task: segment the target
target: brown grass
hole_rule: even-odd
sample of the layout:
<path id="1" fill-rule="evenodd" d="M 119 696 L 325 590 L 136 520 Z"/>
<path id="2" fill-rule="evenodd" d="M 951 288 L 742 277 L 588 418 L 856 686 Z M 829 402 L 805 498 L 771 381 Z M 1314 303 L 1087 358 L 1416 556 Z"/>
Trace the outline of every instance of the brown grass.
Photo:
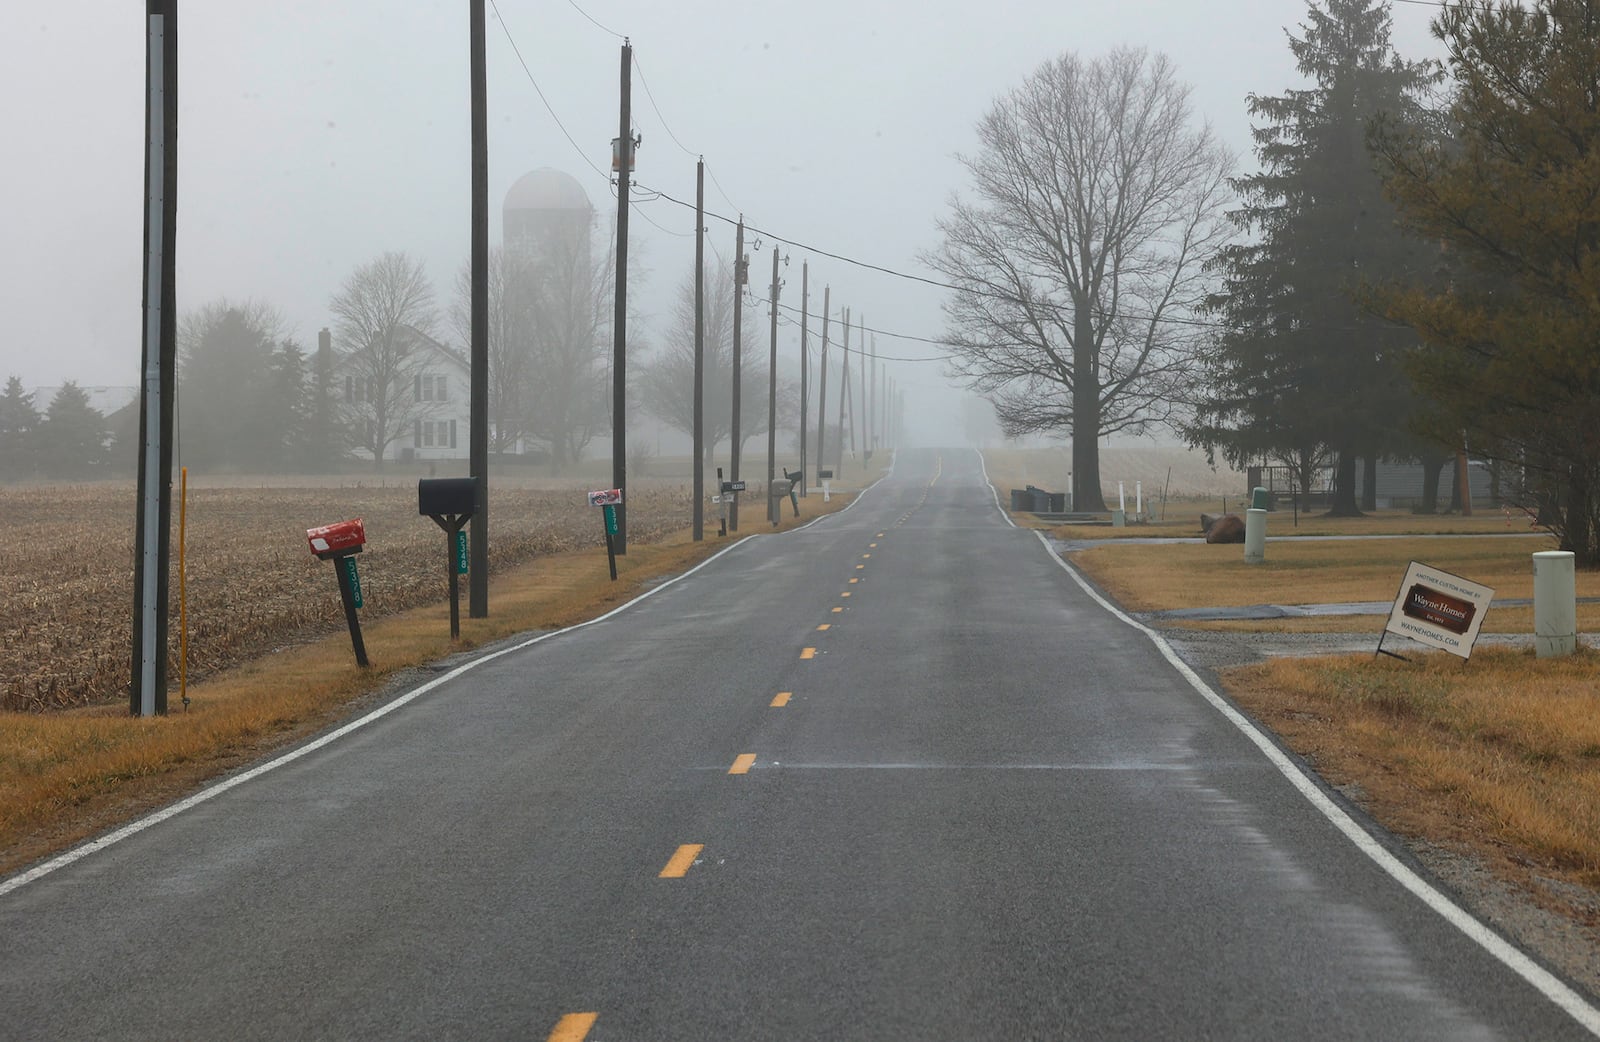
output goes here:
<path id="1" fill-rule="evenodd" d="M 1245 564 L 1241 545 L 1173 544 L 1104 545 L 1077 553 L 1072 559 L 1127 608 L 1137 611 L 1268 603 L 1301 604 L 1393 600 L 1409 560 L 1417 560 L 1492 587 L 1498 597 L 1532 597 L 1531 553 L 1553 547 L 1547 538 L 1499 539 L 1447 538 L 1285 542 L 1269 543 L 1263 564 Z M 1600 596 L 1600 573 L 1585 572 L 1578 574 L 1578 596 Z"/>
<path id="2" fill-rule="evenodd" d="M 1600 887 L 1600 660 L 1592 651 L 1561 659 L 1537 659 L 1530 653 L 1483 647 L 1466 663 L 1446 654 L 1425 656 L 1416 665 L 1355 655 L 1309 660 L 1275 660 L 1225 673 L 1229 693 L 1310 759 L 1333 784 L 1358 783 L 1376 817 L 1402 833 L 1475 849 L 1526 883 L 1535 871 L 1588 887 Z"/>
<path id="3" fill-rule="evenodd" d="M 192 706 L 182 712 L 175 689 L 169 697 L 170 716 L 153 719 L 130 719 L 121 700 L 52 712 L 0 712 L 0 873 L 15 869 L 194 788 L 203 781 L 311 733 L 346 714 L 353 702 L 375 691 L 400 671 L 514 634 L 562 626 L 596 616 L 640 593 L 648 582 L 679 572 L 727 545 L 711 519 L 704 543 L 693 543 L 685 529 L 657 530 L 654 543 L 631 542 L 627 555 L 618 559 L 619 581 L 610 583 L 604 551 L 594 547 L 559 551 L 495 572 L 487 619 L 461 618 L 462 640 L 448 640 L 448 607 L 443 601 L 443 535 L 434 528 L 426 567 L 433 582 L 422 606 L 377 617 L 364 608 L 363 633 L 373 667 L 364 671 L 355 665 L 331 577 L 317 573 L 312 596 L 331 605 L 336 622 L 324 623 L 266 655 L 214 670 L 210 679 L 191 688 Z M 794 519 L 787 503 L 781 531 L 847 506 L 854 494 L 838 492 L 826 507 L 817 494 L 801 500 L 801 518 Z M 770 532 L 761 505 L 745 506 L 742 538 Z M 363 554 L 363 579 L 380 570 Z M 598 511 L 579 515 L 599 531 Z"/>

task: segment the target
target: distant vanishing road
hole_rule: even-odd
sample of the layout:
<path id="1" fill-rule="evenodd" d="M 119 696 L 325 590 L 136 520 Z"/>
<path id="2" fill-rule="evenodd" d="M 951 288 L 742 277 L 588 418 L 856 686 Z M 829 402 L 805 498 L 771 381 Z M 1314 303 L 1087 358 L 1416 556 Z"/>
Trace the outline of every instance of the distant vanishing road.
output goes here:
<path id="1" fill-rule="evenodd" d="M 1338 800 L 1281 766 L 1141 632 L 1096 601 L 1031 533 L 1008 527 L 973 451 L 903 451 L 894 472 L 849 509 L 795 533 L 748 540 L 619 614 L 481 662 L 365 725 L 104 848 L 0 893 L 0 1039 L 549 1039 L 575 1040 L 1588 1039 L 1600 1013 L 1413 878 L 1386 839 L 1339 820 Z"/>

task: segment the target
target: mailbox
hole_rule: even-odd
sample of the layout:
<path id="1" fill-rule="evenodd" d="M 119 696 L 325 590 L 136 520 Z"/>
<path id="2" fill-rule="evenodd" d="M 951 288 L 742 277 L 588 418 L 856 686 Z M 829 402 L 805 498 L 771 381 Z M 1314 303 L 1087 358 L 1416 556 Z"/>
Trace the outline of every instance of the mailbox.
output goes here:
<path id="1" fill-rule="evenodd" d="M 419 480 L 418 493 L 419 514 L 426 516 L 453 515 L 472 515 L 475 508 L 475 479 L 471 477 L 457 478 L 425 478 Z"/>
<path id="2" fill-rule="evenodd" d="M 318 557 L 324 560 L 360 552 L 366 540 L 362 518 L 358 518 L 307 530 L 307 536 L 311 551 Z"/>

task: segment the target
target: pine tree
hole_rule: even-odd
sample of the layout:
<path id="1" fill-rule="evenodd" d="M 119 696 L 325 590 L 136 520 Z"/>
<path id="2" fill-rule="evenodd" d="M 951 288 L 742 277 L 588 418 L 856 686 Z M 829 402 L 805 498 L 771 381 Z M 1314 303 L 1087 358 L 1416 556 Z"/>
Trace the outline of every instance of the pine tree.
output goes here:
<path id="1" fill-rule="evenodd" d="M 29 476 L 36 470 L 38 453 L 38 431 L 41 419 L 33 401 L 33 394 L 24 391 L 19 376 L 13 375 L 8 379 L 4 392 L 0 396 L 0 480 L 16 480 Z"/>
<path id="2" fill-rule="evenodd" d="M 1438 404 L 1431 420 L 1441 432 L 1470 431 L 1472 452 L 1524 470 L 1542 517 L 1583 566 L 1600 567 L 1600 354 L 1600 56 L 1600 3 L 1595 0 L 1538 0 L 1530 5 L 1448 5 L 1434 22 L 1456 84 L 1444 130 L 1385 125 L 1374 135 L 1389 189 L 1409 226 L 1440 243 L 1458 269 L 1443 289 L 1414 279 L 1379 296 L 1388 316 L 1416 327 L 1425 346 L 1411 358 L 1411 374 Z"/>
<path id="3" fill-rule="evenodd" d="M 1391 50 L 1389 6 L 1376 0 L 1329 0 L 1311 3 L 1302 36 L 1288 38 L 1299 69 L 1313 85 L 1276 96 L 1250 96 L 1249 112 L 1264 121 L 1252 130 L 1261 172 L 1232 181 L 1244 204 L 1229 216 L 1252 240 L 1227 248 L 1216 266 L 1224 285 L 1208 304 L 1224 325 L 1206 353 L 1209 383 L 1189 439 L 1241 465 L 1270 455 L 1304 470 L 1328 453 L 1338 460 L 1333 513 L 1356 514 L 1355 459 L 1362 455 L 1370 461 L 1400 444 L 1412 401 L 1399 361 L 1415 337 L 1367 312 L 1354 298 L 1363 283 L 1413 269 L 1428 253 L 1422 243 L 1399 232 L 1365 141 L 1369 126 L 1379 114 L 1403 121 L 1421 118 L 1419 98 L 1441 75 L 1433 63 L 1404 61 Z"/>
<path id="4" fill-rule="evenodd" d="M 104 417 L 91 406 L 88 396 L 75 382 L 67 381 L 57 392 L 49 404 L 40 426 L 41 462 L 45 474 L 50 477 L 80 479 L 95 476 L 104 470 L 107 456 L 106 445 L 108 434 Z"/>
<path id="5" fill-rule="evenodd" d="M 179 395 L 179 443 L 184 463 L 199 469 L 231 468 L 246 470 L 274 469 L 281 466 L 282 431 L 277 424 L 272 392 L 274 341 L 282 322 L 270 307 L 257 303 L 234 304 L 220 299 L 185 317 L 180 328 Z"/>

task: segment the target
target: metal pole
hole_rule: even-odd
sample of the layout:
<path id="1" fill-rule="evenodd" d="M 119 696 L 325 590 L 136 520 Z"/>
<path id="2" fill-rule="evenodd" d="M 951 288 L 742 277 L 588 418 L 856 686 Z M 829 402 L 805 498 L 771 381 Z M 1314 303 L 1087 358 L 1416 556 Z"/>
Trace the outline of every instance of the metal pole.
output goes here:
<path id="1" fill-rule="evenodd" d="M 692 434 L 693 513 L 692 537 L 695 542 L 703 541 L 704 505 L 704 207 L 704 167 L 702 158 L 697 163 L 696 226 L 695 238 L 693 387 L 692 394 L 693 430 Z"/>
<path id="2" fill-rule="evenodd" d="M 474 481 L 474 508 L 469 527 L 469 618 L 488 617 L 488 498 L 488 209 L 485 20 L 484 0 L 471 0 L 471 262 L 471 307 L 469 465 Z M 452 569 L 452 587 L 457 580 Z M 458 635 L 453 624 L 453 638 Z"/>
<path id="3" fill-rule="evenodd" d="M 819 406 L 817 430 L 817 465 L 819 469 L 827 469 L 825 446 L 826 442 L 827 388 L 828 390 L 827 371 L 829 340 L 830 300 L 831 287 L 825 285 L 822 342 L 819 367 Z"/>
<path id="4" fill-rule="evenodd" d="M 776 472 L 775 458 L 777 334 L 777 306 L 779 291 L 778 273 L 779 257 L 778 247 L 774 245 L 772 256 L 772 278 L 770 296 L 769 405 L 767 428 L 767 483 L 768 519 L 773 525 L 777 525 L 781 517 L 778 501 L 772 494 L 771 490 Z"/>
<path id="5" fill-rule="evenodd" d="M 800 368 L 801 376 L 799 421 L 800 479 L 799 495 L 806 496 L 808 491 L 807 486 L 808 390 L 808 371 L 809 367 L 807 334 L 808 328 L 808 262 L 803 262 L 802 271 L 802 286 Z"/>
<path id="6" fill-rule="evenodd" d="M 620 86 L 620 108 L 618 142 L 614 155 L 617 167 L 618 208 L 616 226 L 616 254 L 612 408 L 613 432 L 612 473 L 613 487 L 626 490 L 626 289 L 630 172 L 634 150 L 631 132 L 630 98 L 631 94 L 631 45 L 626 39 L 621 49 Z M 627 541 L 626 507 L 617 504 L 617 532 L 614 538 L 615 552 L 625 556 Z"/>
<path id="7" fill-rule="evenodd" d="M 141 716 L 165 714 L 169 584 L 173 398 L 176 364 L 175 335 L 175 236 L 176 232 L 178 79 L 176 0 L 147 0 L 147 93 L 142 368 L 138 478 L 130 714 Z"/>
<path id="8" fill-rule="evenodd" d="M 742 397 L 742 296 L 748 273 L 748 263 L 744 253 L 744 225 L 741 213 L 736 229 L 732 347 L 732 411 L 730 423 L 730 458 L 729 479 L 735 482 L 739 481 L 742 450 L 741 431 Z M 729 531 L 738 531 L 738 493 L 734 492 L 729 506 L 727 525 Z"/>

